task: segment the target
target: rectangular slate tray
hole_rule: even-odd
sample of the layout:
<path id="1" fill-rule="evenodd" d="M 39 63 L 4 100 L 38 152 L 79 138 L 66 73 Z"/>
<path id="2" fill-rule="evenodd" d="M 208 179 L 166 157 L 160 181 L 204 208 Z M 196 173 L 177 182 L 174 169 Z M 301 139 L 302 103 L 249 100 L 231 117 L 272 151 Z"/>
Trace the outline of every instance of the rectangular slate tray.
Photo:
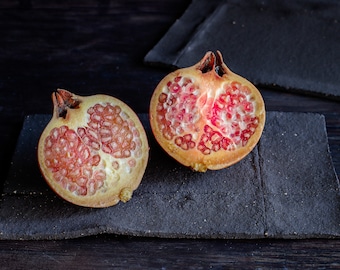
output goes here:
<path id="1" fill-rule="evenodd" d="M 146 114 L 139 115 L 146 129 L 150 144 L 150 160 L 141 184 L 129 202 L 102 209 L 85 208 L 73 205 L 59 198 L 50 190 L 39 172 L 36 156 L 36 149 L 39 137 L 44 127 L 50 119 L 51 115 L 30 115 L 26 117 L 12 161 L 12 165 L 3 189 L 0 204 L 0 239 L 60 239 L 107 233 L 122 235 L 184 238 L 279 238 L 340 237 L 340 205 L 339 182 L 333 166 L 329 150 L 324 116 L 319 114 L 299 113 L 268 112 L 266 125 L 260 142 L 250 154 L 240 162 L 226 169 L 201 173 L 193 172 L 177 163 L 163 152 L 153 139 Z"/>
<path id="2" fill-rule="evenodd" d="M 291 91 L 320 96 L 340 100 L 340 45 L 340 2 L 336 0 L 291 0 L 283 1 L 279 0 L 267 1 L 257 0 L 253 1 L 241 0 L 194 0 L 183 15 L 173 25 L 158 43 L 145 57 L 145 63 L 181 67 L 191 66 L 199 61 L 207 51 L 213 51 L 220 50 L 224 57 L 225 62 L 230 69 L 258 85 L 278 88 L 285 91 Z"/>

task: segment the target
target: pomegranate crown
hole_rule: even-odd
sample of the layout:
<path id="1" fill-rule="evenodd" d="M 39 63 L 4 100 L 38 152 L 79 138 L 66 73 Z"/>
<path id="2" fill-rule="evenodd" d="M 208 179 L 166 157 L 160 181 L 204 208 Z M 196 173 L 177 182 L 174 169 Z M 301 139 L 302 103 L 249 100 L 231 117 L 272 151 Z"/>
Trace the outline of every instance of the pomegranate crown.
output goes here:
<path id="1" fill-rule="evenodd" d="M 68 91 L 63 89 L 57 89 L 56 91 L 52 93 L 52 98 L 55 110 L 56 115 L 65 119 L 67 114 L 68 109 L 75 109 L 79 107 L 80 101 L 75 95 Z"/>
<path id="2" fill-rule="evenodd" d="M 227 74 L 229 70 L 225 64 L 224 65 L 223 58 L 221 53 L 218 49 L 215 55 L 212 51 L 208 51 L 202 59 L 199 64 L 198 69 L 203 73 L 212 72 L 210 71 L 215 71 L 216 74 L 221 77 L 225 74 Z"/>

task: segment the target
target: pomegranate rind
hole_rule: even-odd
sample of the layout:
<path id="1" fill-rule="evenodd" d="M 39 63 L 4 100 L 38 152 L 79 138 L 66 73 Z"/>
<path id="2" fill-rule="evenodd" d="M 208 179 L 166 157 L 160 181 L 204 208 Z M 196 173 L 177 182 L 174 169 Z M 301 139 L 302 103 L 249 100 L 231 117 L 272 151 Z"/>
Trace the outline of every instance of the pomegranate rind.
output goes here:
<path id="1" fill-rule="evenodd" d="M 62 198 L 71 203 L 77 205 L 87 207 L 101 208 L 116 205 L 121 201 L 126 202 L 130 200 L 134 191 L 138 188 L 143 177 L 148 162 L 149 152 L 149 147 L 147 137 L 143 126 L 135 112 L 126 104 L 120 100 L 111 96 L 101 94 L 84 97 L 71 94 L 80 101 L 78 108 L 72 110 L 72 113 L 68 113 L 65 118 L 58 116 L 58 110 L 55 106 L 52 118 L 45 128 L 40 137 L 37 151 L 39 167 L 47 183 L 54 192 Z M 132 168 L 128 164 L 130 158 L 119 158 L 119 170 L 112 165 L 116 159 L 101 150 L 98 151 L 101 157 L 99 166 L 105 171 L 106 177 L 104 181 L 103 187 L 99 188 L 94 194 L 80 195 L 63 187 L 55 178 L 53 173 L 46 163 L 46 159 L 44 147 L 47 138 L 55 128 L 66 126 L 71 130 L 77 130 L 78 127 L 87 127 L 88 116 L 87 109 L 97 104 L 110 105 L 121 107 L 124 118 L 132 122 L 140 140 L 139 157 L 134 157 L 135 161 Z"/>
<path id="2" fill-rule="evenodd" d="M 204 172 L 207 170 L 219 170 L 230 166 L 240 161 L 252 151 L 260 139 L 265 123 L 265 105 L 261 94 L 257 88 L 250 82 L 241 76 L 233 72 L 222 62 L 222 67 L 226 73 L 221 78 L 214 70 L 202 73 L 201 68 L 204 63 L 212 52 L 207 52 L 203 59 L 194 66 L 180 69 L 170 73 L 161 80 L 157 86 L 151 98 L 149 115 L 151 128 L 156 140 L 163 149 L 173 158 L 183 165 L 191 168 L 195 171 Z M 168 83 L 173 81 L 177 78 L 184 77 L 192 79 L 194 84 L 198 85 L 201 92 L 200 97 L 205 96 L 209 97 L 209 93 L 213 93 L 223 85 L 227 85 L 236 82 L 250 90 L 250 97 L 254 105 L 254 114 L 257 118 L 257 126 L 254 133 L 250 137 L 245 145 L 232 150 L 220 151 L 212 152 L 206 156 L 195 147 L 184 150 L 175 144 L 173 139 L 166 139 L 157 120 L 160 116 L 158 110 L 160 96 L 167 87 Z M 196 102 L 196 106 L 200 112 L 198 117 L 203 118 L 194 125 L 198 133 L 203 130 L 206 123 L 207 113 L 211 109 L 207 103 L 203 109 L 199 98 Z M 218 51 L 220 59 L 223 58 Z M 192 131 L 192 137 L 196 131 Z"/>

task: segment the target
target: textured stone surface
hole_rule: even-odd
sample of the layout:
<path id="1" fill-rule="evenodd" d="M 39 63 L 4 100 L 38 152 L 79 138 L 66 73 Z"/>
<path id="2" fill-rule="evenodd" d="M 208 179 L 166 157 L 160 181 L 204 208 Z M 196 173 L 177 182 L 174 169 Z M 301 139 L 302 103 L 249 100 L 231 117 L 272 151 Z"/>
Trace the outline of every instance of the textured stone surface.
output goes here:
<path id="1" fill-rule="evenodd" d="M 338 20 L 340 16 L 340 3 L 336 1 L 314 1 L 304 0 L 274 1 L 204 0 L 195 0 L 189 7 L 180 19 L 174 24 L 160 41 L 145 57 L 145 62 L 155 64 L 169 65 L 177 67 L 191 66 L 199 61 L 207 51 L 213 51 L 220 50 L 224 57 L 225 63 L 234 71 L 256 84 L 279 88 L 285 90 L 329 97 L 340 100 L 340 77 L 334 75 L 340 73 L 340 24 Z"/>
<path id="2" fill-rule="evenodd" d="M 102 209 L 83 208 L 64 201 L 55 195 L 47 186 L 39 171 L 36 156 L 36 148 L 39 137 L 50 116 L 46 115 L 33 115 L 27 116 L 19 139 L 8 178 L 3 188 L 3 193 L 0 203 L 0 239 L 58 239 L 105 233 L 144 236 L 194 238 L 261 238 L 266 237 L 283 238 L 336 237 L 340 235 L 340 201 L 338 180 L 333 167 L 329 151 L 324 116 L 316 114 L 268 112 L 265 130 L 258 146 L 242 161 L 226 169 L 201 173 L 193 172 L 177 163 L 162 151 L 152 137 L 148 123 L 146 114 L 140 115 L 149 137 L 151 150 L 149 163 L 141 185 L 128 203 Z"/>

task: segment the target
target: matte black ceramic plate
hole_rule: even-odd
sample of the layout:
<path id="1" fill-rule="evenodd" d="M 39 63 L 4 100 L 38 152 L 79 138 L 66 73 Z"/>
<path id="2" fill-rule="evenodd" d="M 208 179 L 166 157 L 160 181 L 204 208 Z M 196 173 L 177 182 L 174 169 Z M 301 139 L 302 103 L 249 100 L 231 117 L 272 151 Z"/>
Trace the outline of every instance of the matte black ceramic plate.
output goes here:
<path id="1" fill-rule="evenodd" d="M 62 239 L 104 233 L 140 236 L 195 238 L 262 238 L 267 237 L 280 238 L 338 237 L 340 233 L 340 206 L 339 185 L 329 151 L 324 116 L 315 114 L 268 112 L 266 125 L 260 142 L 250 154 L 240 162 L 226 169 L 201 173 L 194 172 L 182 166 L 166 155 L 155 142 L 151 133 L 146 113 L 140 116 L 149 136 L 151 150 L 149 163 L 141 185 L 129 202 L 102 209 L 85 208 L 73 205 L 60 199 L 50 190 L 39 172 L 36 156 L 36 148 L 40 134 L 51 116 L 47 115 L 31 115 L 26 117 L 13 159 L 11 168 L 3 189 L 0 205 L 0 239 Z"/>
<path id="2" fill-rule="evenodd" d="M 156 46 L 146 55 L 145 62 L 149 63 L 182 67 L 190 66 L 198 62 L 206 52 L 220 50 L 227 65 L 235 72 L 247 78 L 255 84 L 281 88 L 281 89 L 315 95 L 324 96 L 340 100 L 340 2 L 336 0 L 309 0 L 267 1 L 257 0 L 253 1 L 239 0 L 194 0 L 182 17 L 178 19 Z"/>

